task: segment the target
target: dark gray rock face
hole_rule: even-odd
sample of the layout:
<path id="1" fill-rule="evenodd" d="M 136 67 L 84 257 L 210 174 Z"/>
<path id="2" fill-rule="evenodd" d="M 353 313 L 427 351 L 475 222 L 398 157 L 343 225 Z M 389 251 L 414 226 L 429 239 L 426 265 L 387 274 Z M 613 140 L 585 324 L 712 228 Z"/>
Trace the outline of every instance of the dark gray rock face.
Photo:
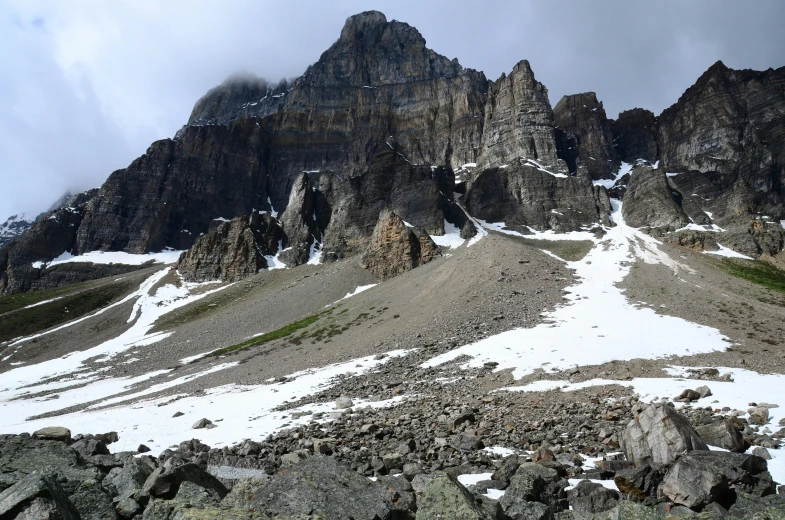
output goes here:
<path id="1" fill-rule="evenodd" d="M 647 226 L 655 228 L 663 227 L 668 228 L 680 228 L 689 223 L 689 218 L 679 204 L 669 184 L 664 170 L 641 165 L 632 170 L 623 199 L 622 214 L 626 223 L 634 227 L 642 227 Z"/>
<path id="2" fill-rule="evenodd" d="M 289 83 L 284 80 L 277 84 L 272 84 L 265 80 L 248 75 L 239 75 L 228 78 L 220 85 L 210 90 L 201 98 L 195 104 L 187 124 L 191 126 L 217 124 L 226 124 L 236 119 L 263 117 L 273 114 L 282 108 L 286 100 L 285 96 L 290 89 Z"/>
<path id="3" fill-rule="evenodd" d="M 323 242 L 322 233 L 317 227 L 315 208 L 316 199 L 315 190 L 312 186 L 306 174 L 302 173 L 294 182 L 286 209 L 281 216 L 281 222 L 286 233 L 287 239 L 285 246 L 287 250 L 281 256 L 282 260 L 289 266 L 296 266 L 307 262 L 311 255 L 311 247 L 315 242 L 319 243 Z"/>
<path id="4" fill-rule="evenodd" d="M 327 520 L 349 518 L 370 520 L 376 518 L 384 520 L 395 518 L 395 507 L 392 493 L 385 488 L 348 469 L 330 457 L 317 455 L 307 458 L 295 466 L 276 474 L 258 493 L 253 503 L 255 511 L 265 511 L 273 516 L 293 517 L 311 515 L 319 516 Z"/>
<path id="5" fill-rule="evenodd" d="M 528 61 L 522 60 L 513 69 L 509 76 L 503 75 L 495 82 L 490 85 L 485 112 L 480 156 L 477 167 L 481 169 L 504 165 L 520 158 L 529 158 L 537 161 L 546 168 L 567 170 L 563 164 L 558 164 L 554 127 L 554 115 L 552 111 L 545 86 L 536 80 Z"/>
<path id="6" fill-rule="evenodd" d="M 256 274 L 259 270 L 268 267 L 265 255 L 275 255 L 283 238 L 283 231 L 276 219 L 268 215 L 255 212 L 249 216 L 237 217 L 228 222 L 223 222 L 214 230 L 198 238 L 193 247 L 181 255 L 176 268 L 186 281 L 203 282 L 209 280 L 219 280 L 231 282 Z"/>
<path id="7" fill-rule="evenodd" d="M 388 279 L 429 262 L 441 255 L 440 250 L 427 233 L 420 229 L 407 226 L 402 219 L 390 210 L 383 210 L 379 216 L 379 220 L 370 239 L 368 248 L 361 258 L 361 265 L 382 280 Z"/>
<path id="8" fill-rule="evenodd" d="M 618 155 L 613 145 L 613 137 L 608 119 L 602 104 L 597 98 L 594 91 L 580 94 L 565 96 L 557 103 L 553 110 L 553 114 L 556 126 L 565 132 L 568 137 L 574 138 L 577 149 L 578 166 L 585 166 L 592 179 L 602 179 L 613 178 L 613 174 L 618 168 L 620 164 Z"/>
<path id="9" fill-rule="evenodd" d="M 620 113 L 618 119 L 609 121 L 611 128 L 615 150 L 621 160 L 633 164 L 640 158 L 653 163 L 658 160 L 658 147 L 657 143 L 658 131 L 657 122 L 653 113 L 645 109 L 635 108 Z"/>
<path id="10" fill-rule="evenodd" d="M 482 171 L 473 181 L 463 200 L 467 210 L 471 215 L 489 222 L 504 222 L 508 227 L 527 226 L 538 230 L 551 229 L 558 231 L 572 231 L 601 222 L 608 225 L 607 216 L 610 212 L 610 205 L 604 193 L 594 189 L 589 178 L 585 175 L 558 177 L 529 165 L 513 164 L 505 168 L 492 168 Z"/>
<path id="11" fill-rule="evenodd" d="M 663 465 L 674 461 L 680 454 L 697 450 L 708 450 L 707 446 L 700 438 L 690 424 L 688 419 L 677 412 L 671 407 L 663 404 L 650 404 L 629 423 L 623 433 L 620 444 L 628 460 L 638 465 L 646 464 Z"/>
<path id="12" fill-rule="evenodd" d="M 661 164 L 668 172 L 681 172 L 685 178 L 696 172 L 716 172 L 722 186 L 730 187 L 712 207 L 721 225 L 737 216 L 760 212 L 780 220 L 785 212 L 783 205 L 785 162 L 785 68 L 760 72 L 728 69 L 722 62 L 716 62 L 676 102 L 658 117 L 659 135 L 658 139 Z M 710 197 L 711 186 L 706 190 L 688 191 L 702 197 Z"/>

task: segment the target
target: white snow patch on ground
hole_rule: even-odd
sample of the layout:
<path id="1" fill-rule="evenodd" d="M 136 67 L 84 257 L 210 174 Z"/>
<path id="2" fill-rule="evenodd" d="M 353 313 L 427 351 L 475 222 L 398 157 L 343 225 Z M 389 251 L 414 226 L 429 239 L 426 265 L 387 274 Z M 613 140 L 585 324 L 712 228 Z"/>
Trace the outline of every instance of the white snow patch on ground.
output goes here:
<path id="1" fill-rule="evenodd" d="M 607 234 L 582 260 L 567 263 L 576 273 L 579 282 L 567 289 L 569 303 L 544 314 L 545 322 L 533 328 L 513 329 L 452 350 L 421 364 L 424 368 L 438 366 L 465 355 L 473 358 L 462 367 L 480 367 L 487 362 L 498 362 L 497 370 L 514 368 L 513 375 L 517 380 L 541 368 L 548 370 L 565 369 L 585 365 L 596 365 L 615 360 L 628 360 L 638 358 L 661 358 L 676 354 L 683 355 L 725 350 L 728 345 L 723 335 L 716 329 L 695 324 L 680 318 L 656 314 L 654 310 L 632 305 L 616 285 L 624 279 L 636 258 L 651 263 L 665 264 L 676 273 L 686 268 L 659 249 L 657 240 L 625 224 L 621 214 L 621 203 L 613 199 L 615 227 L 607 229 Z M 640 334 L 640 330 L 657 330 L 659 334 Z M 631 337 L 638 338 L 635 342 L 629 342 Z"/>
<path id="2" fill-rule="evenodd" d="M 552 230 L 538 231 L 530 227 L 526 226 L 531 233 L 525 234 L 506 228 L 506 223 L 502 222 L 490 223 L 480 219 L 476 219 L 484 229 L 498 232 L 507 235 L 533 239 L 561 241 L 566 240 L 571 241 L 588 240 L 593 242 L 597 242 L 597 238 L 594 234 L 587 231 L 581 231 L 565 233 L 558 233 Z"/>
<path id="3" fill-rule="evenodd" d="M 737 252 L 718 243 L 718 251 L 704 251 L 704 254 L 708 254 L 730 258 L 739 258 L 743 259 L 752 260 L 752 258 Z"/>
<path id="4" fill-rule="evenodd" d="M 632 170 L 634 164 L 622 162 L 620 167 L 615 176 L 614 179 L 604 179 L 592 181 L 594 186 L 602 186 L 609 190 L 616 185 L 616 184 L 621 178 Z"/>
<path id="5" fill-rule="evenodd" d="M 247 438 L 262 438 L 286 425 L 305 424 L 313 418 L 308 414 L 296 420 L 289 416 L 294 411 L 334 412 L 333 403 L 314 403 L 292 410 L 278 412 L 272 410 L 283 404 L 321 391 L 330 387 L 337 376 L 345 374 L 363 374 L 381 365 L 391 358 L 405 355 L 408 351 L 398 350 L 390 352 L 382 361 L 370 356 L 324 367 L 290 374 L 285 382 L 248 386 L 232 384 L 209 389 L 202 396 L 187 396 L 170 403 L 171 397 L 137 401 L 133 403 L 99 410 L 91 409 L 50 418 L 25 422 L 24 417 L 38 414 L 53 408 L 62 409 L 62 398 L 53 401 L 23 400 L 9 402 L 9 394 L 15 394 L 13 390 L 0 390 L 0 431 L 9 433 L 34 430 L 55 423 L 76 432 L 117 431 L 120 439 L 113 447 L 113 451 L 134 450 L 141 443 L 148 445 L 154 453 L 193 436 L 192 424 L 204 417 L 211 420 L 219 427 L 199 431 L 200 440 L 212 446 L 223 446 L 237 443 Z M 93 383 L 99 385 L 111 382 L 112 388 L 102 388 L 91 385 L 71 391 L 81 396 L 84 402 L 99 396 L 111 396 L 127 388 L 132 380 L 108 380 Z M 388 406 L 401 400 L 400 399 L 370 404 L 375 407 Z M 5 413 L 14 406 L 25 410 L 21 413 Z M 179 410 L 185 415 L 177 418 L 171 417 Z M 126 398 L 118 397 L 112 401 L 118 401 Z"/>
<path id="6" fill-rule="evenodd" d="M 567 178 L 568 175 L 561 173 L 555 173 L 545 168 L 544 166 L 534 159 L 526 158 L 525 161 L 525 165 L 531 166 L 542 172 L 546 173 L 554 177 L 561 178 Z"/>
<path id="7" fill-rule="evenodd" d="M 74 256 L 69 252 L 65 252 L 56 258 L 49 262 L 33 262 L 33 268 L 41 268 L 44 264 L 48 267 L 55 265 L 64 263 L 81 262 L 99 264 L 110 264 L 141 265 L 152 260 L 154 263 L 171 264 L 177 262 L 183 250 L 166 250 L 158 253 L 136 254 L 132 254 L 120 251 L 107 252 L 105 251 L 94 251 L 86 253 L 82 255 Z"/>
<path id="8" fill-rule="evenodd" d="M 460 237 L 460 229 L 446 220 L 444 222 L 444 235 L 431 235 L 432 240 L 439 246 L 454 249 L 462 245 L 466 241 Z"/>
<path id="9" fill-rule="evenodd" d="M 210 351 L 199 354 L 193 356 L 189 356 L 181 359 L 179 363 L 186 365 L 203 358 L 204 357 L 220 349 L 215 349 Z"/>
<path id="10" fill-rule="evenodd" d="M 493 473 L 477 473 L 475 474 L 466 474 L 460 475 L 456 478 L 460 483 L 467 487 L 476 484 L 481 481 L 486 480 L 490 480 Z"/>
<path id="11" fill-rule="evenodd" d="M 505 494 L 505 490 L 489 489 L 488 488 L 487 493 L 484 493 L 484 496 L 494 500 L 499 500 Z"/>
<path id="12" fill-rule="evenodd" d="M 487 447 L 482 450 L 493 455 L 497 455 L 503 457 L 505 457 L 516 454 L 516 450 L 501 446 L 495 446 L 491 447 Z"/>
<path id="13" fill-rule="evenodd" d="M 360 286 L 358 286 L 354 291 L 347 293 L 344 297 L 337 301 L 342 301 L 374 287 L 378 285 L 378 283 L 373 283 L 375 284 L 371 284 Z"/>
<path id="14" fill-rule="evenodd" d="M 287 267 L 285 263 L 279 259 L 280 254 L 290 248 L 282 249 L 282 241 L 279 242 L 278 252 L 274 255 L 265 255 L 264 257 L 267 263 L 267 269 L 286 269 Z"/>
<path id="15" fill-rule="evenodd" d="M 322 256 L 322 244 L 314 240 L 311 246 L 309 255 L 309 259 L 307 262 L 308 265 L 320 265 Z"/>
<path id="16" fill-rule="evenodd" d="M 57 297 L 50 299 L 38 302 L 24 307 L 24 309 L 27 309 L 35 307 L 53 302 L 59 300 L 63 298 L 63 296 L 59 296 L 61 297 Z"/>

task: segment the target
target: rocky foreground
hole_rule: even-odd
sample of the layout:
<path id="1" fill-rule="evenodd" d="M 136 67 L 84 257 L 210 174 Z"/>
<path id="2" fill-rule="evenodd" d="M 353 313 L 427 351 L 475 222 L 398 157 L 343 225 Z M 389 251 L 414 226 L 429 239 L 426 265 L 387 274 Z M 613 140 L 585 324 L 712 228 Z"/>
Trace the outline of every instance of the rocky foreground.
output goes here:
<path id="1" fill-rule="evenodd" d="M 340 398 L 335 402 L 344 420 L 325 426 L 315 420 L 307 427 L 283 430 L 261 442 L 248 441 L 232 448 L 212 449 L 194 438 L 153 458 L 143 444 L 136 451 L 111 454 L 107 446 L 118 439 L 116 433 L 75 436 L 66 428 L 52 427 L 29 434 L 0 436 L 0 518 L 49 519 L 197 519 L 218 518 L 241 519 L 541 519 L 736 518 L 785 519 L 785 488 L 774 482 L 766 464 L 771 455 L 762 445 L 745 455 L 752 442 L 777 448 L 783 431 L 765 439 L 755 433 L 754 424 L 768 422 L 768 405 L 755 405 L 747 418 L 711 416 L 705 409 L 685 408 L 687 415 L 679 414 L 671 404 L 644 405 L 631 397 L 612 405 L 552 406 L 553 420 L 531 424 L 521 450 L 487 448 L 479 435 L 485 414 L 499 413 L 491 406 L 461 410 L 445 409 L 431 426 L 408 415 L 394 419 L 352 408 L 351 400 Z M 681 400 L 699 399 L 707 387 L 686 391 Z M 584 450 L 575 450 L 581 432 L 590 432 L 582 442 Z M 214 426 L 206 418 L 193 426 L 197 429 Z M 707 442 L 724 450 L 710 452 Z M 500 436 L 489 433 L 488 440 L 498 441 Z M 591 430 L 604 423 L 598 436 Z M 600 455 L 588 459 L 584 453 Z"/>

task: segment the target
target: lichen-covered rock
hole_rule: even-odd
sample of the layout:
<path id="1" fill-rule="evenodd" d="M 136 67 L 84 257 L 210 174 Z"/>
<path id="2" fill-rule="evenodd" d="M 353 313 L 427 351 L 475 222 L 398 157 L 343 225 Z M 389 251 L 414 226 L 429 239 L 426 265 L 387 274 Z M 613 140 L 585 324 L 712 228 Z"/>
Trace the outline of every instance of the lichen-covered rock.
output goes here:
<path id="1" fill-rule="evenodd" d="M 560 478 L 556 470 L 534 463 L 525 463 L 520 465 L 499 502 L 505 514 L 512 518 L 526 518 L 525 514 L 530 514 L 532 510 L 543 512 L 547 510 L 551 514 L 565 510 L 568 506 L 566 493 L 567 481 Z M 532 504 L 534 502 L 546 505 L 545 509 Z"/>
<path id="2" fill-rule="evenodd" d="M 578 513 L 596 513 L 610 510 L 617 505 L 620 496 L 617 491 L 603 487 L 601 484 L 593 483 L 587 480 L 582 480 L 572 490 L 568 492 L 569 502 L 572 507 L 572 510 Z"/>
<path id="3" fill-rule="evenodd" d="M 670 406 L 658 403 L 647 406 L 631 420 L 622 434 L 620 444 L 628 460 L 633 462 L 637 465 L 647 464 L 662 465 L 673 462 L 680 454 L 695 450 L 708 450 L 707 446 L 700 438 L 690 424 L 688 419 L 681 415 Z"/>
<path id="4" fill-rule="evenodd" d="M 248 216 L 237 217 L 228 222 L 223 222 L 215 229 L 197 239 L 192 248 L 181 255 L 176 268 L 185 281 L 198 282 L 213 280 L 233 282 L 257 273 L 261 269 L 268 267 L 265 255 L 276 255 L 284 233 L 277 220 L 267 214 L 255 212 Z"/>
<path id="5" fill-rule="evenodd" d="M 560 166 L 566 170 L 565 164 L 558 164 L 554 125 L 554 117 L 545 86 L 536 80 L 528 61 L 522 59 L 513 69 L 509 75 L 503 75 L 489 87 L 482 137 L 482 143 L 478 165 L 479 170 L 511 163 L 520 158 L 534 159 L 547 168 L 557 170 Z"/>
<path id="6" fill-rule="evenodd" d="M 274 517 L 293 517 L 309 515 L 321 517 L 327 520 L 353 518 L 357 520 L 388 519 L 396 518 L 396 505 L 391 491 L 344 466 L 331 457 L 317 455 L 304 460 L 297 465 L 278 472 L 257 494 L 253 502 L 254 511 L 264 511 Z"/>
<path id="7" fill-rule="evenodd" d="M 401 218 L 390 210 L 384 210 L 380 215 L 367 249 L 361 260 L 361 265 L 382 280 L 390 278 L 429 262 L 440 255 L 440 250 L 427 233 L 419 229 L 407 226 Z"/>
<path id="8" fill-rule="evenodd" d="M 606 179 L 614 177 L 613 173 L 618 169 L 620 162 L 616 151 L 613 145 L 613 137 L 608 119 L 602 104 L 597 98 L 594 92 L 564 96 L 556 105 L 553 110 L 553 115 L 556 126 L 565 132 L 569 138 L 573 138 L 577 149 L 577 165 L 586 167 L 592 179 Z"/>
<path id="9" fill-rule="evenodd" d="M 643 165 L 639 165 L 632 170 L 630 180 L 627 185 L 623 200 L 622 211 L 626 224 L 634 227 L 671 228 L 680 228 L 689 223 L 689 219 L 682 208 L 674 197 L 673 191 L 669 184 L 664 170 Z"/>
<path id="10" fill-rule="evenodd" d="M 449 519 L 462 520 L 493 520 L 497 516 L 490 516 L 480 507 L 476 504 L 473 495 L 455 478 L 443 473 L 437 473 L 430 480 L 418 500 L 417 515 L 417 520 L 445 520 Z"/>
<path id="11" fill-rule="evenodd" d="M 728 480 L 722 472 L 708 464 L 703 464 L 697 459 L 687 456 L 683 456 L 666 472 L 661 489 L 665 496 L 674 502 L 696 510 L 712 502 L 723 502 L 729 489 Z"/>

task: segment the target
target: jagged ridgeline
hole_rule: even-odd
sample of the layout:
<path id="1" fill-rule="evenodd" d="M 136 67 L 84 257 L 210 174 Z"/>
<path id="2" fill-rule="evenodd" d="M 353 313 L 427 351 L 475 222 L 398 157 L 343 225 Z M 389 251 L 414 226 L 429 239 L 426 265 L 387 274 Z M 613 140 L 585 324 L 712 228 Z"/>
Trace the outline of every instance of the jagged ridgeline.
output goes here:
<path id="1" fill-rule="evenodd" d="M 688 223 L 717 227 L 728 233 L 727 245 L 751 257 L 776 257 L 783 248 L 785 136 L 785 68 L 761 72 L 730 70 L 718 61 L 660 117 L 640 108 L 621 113 L 617 121 L 609 120 L 594 92 L 564 97 L 552 110 L 547 91 L 524 59 L 495 82 L 433 51 L 415 28 L 372 11 L 349 17 L 338 39 L 300 78 L 275 84 L 248 76 L 234 76 L 198 100 L 186 125 L 171 139 L 158 140 L 126 168 L 112 173 L 102 187 L 41 218 L 0 250 L 0 293 L 11 294 L 106 275 L 106 269 L 76 270 L 72 264 L 45 265 L 65 252 L 75 255 L 98 250 L 134 253 L 191 248 L 200 236 L 213 233 L 181 260 L 181 274 L 197 281 L 209 276 L 235 277 L 266 267 L 274 254 L 288 266 L 303 264 L 316 252 L 324 262 L 364 253 L 383 210 L 389 209 L 404 222 L 431 235 L 443 235 L 446 224 L 462 229 L 470 216 L 523 231 L 552 229 L 561 232 L 610 225 L 611 198 L 624 198 L 625 214 L 635 215 L 637 225 L 654 228 L 654 233 L 690 247 L 709 247 L 713 241 L 699 229 L 680 230 Z M 626 197 L 627 176 L 617 175 L 622 164 L 641 161 L 655 166 Z M 227 240 L 242 241 L 241 265 L 226 261 Z M 244 217 L 231 228 L 215 221 Z"/>

